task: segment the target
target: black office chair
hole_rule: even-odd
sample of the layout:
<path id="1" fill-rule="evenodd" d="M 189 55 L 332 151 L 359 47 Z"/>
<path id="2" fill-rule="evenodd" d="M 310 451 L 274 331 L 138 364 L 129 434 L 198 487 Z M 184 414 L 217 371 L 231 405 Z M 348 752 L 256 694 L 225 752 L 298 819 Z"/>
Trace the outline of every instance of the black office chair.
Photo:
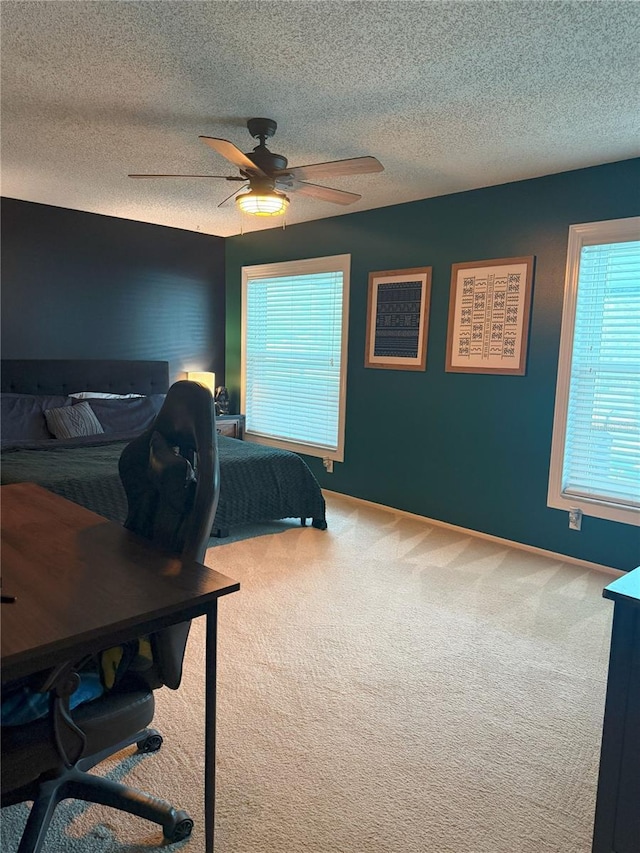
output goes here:
<path id="1" fill-rule="evenodd" d="M 33 800 L 33 805 L 17 853 L 39 853 L 57 803 L 66 797 L 104 804 L 145 818 L 162 826 L 164 837 L 173 843 L 189 836 L 194 825 L 187 813 L 128 786 L 86 772 L 107 757 L 136 742 L 141 752 L 157 751 L 163 742 L 159 733 L 149 727 L 154 715 L 153 690 L 163 685 L 177 690 L 181 680 L 183 660 L 190 622 L 167 628 L 151 636 L 152 663 L 145 671 L 124 673 L 113 689 L 69 712 L 69 697 L 78 686 L 78 662 L 70 662 L 41 675 L 37 688 L 50 694 L 49 718 L 2 730 L 2 806 Z M 186 558 L 203 561 L 220 491 L 214 408 L 214 402 L 209 391 L 195 382 L 181 381 L 172 385 L 153 426 L 126 446 L 120 458 L 119 471 L 129 504 L 125 527 Z"/>

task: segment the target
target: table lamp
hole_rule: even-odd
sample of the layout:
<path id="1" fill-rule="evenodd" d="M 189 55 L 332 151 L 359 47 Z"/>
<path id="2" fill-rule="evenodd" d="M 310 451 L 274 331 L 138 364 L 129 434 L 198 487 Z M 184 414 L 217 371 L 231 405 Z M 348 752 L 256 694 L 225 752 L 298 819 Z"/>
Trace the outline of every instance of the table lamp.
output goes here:
<path id="1" fill-rule="evenodd" d="M 212 395 L 215 395 L 215 372 L 188 372 L 187 377 L 189 381 L 193 381 L 205 386 L 209 389 Z"/>

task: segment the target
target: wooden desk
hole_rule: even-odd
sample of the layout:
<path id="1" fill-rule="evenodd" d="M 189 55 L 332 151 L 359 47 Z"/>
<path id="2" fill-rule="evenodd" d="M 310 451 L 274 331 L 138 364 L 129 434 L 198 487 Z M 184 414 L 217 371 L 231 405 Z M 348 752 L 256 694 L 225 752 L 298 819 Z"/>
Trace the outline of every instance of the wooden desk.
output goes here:
<path id="1" fill-rule="evenodd" d="M 614 610 L 604 719 L 592 851 L 596 853 L 638 853 L 640 849 L 640 568 L 636 568 L 608 585 L 603 592 L 604 597 L 614 600 Z"/>
<path id="2" fill-rule="evenodd" d="M 206 615 L 205 736 L 205 817 L 206 853 L 213 852 L 215 792 L 215 721 L 217 598 L 238 590 L 240 584 L 194 561 L 186 562 L 84 508 L 29 482 L 0 487 L 1 516 L 2 593 L 16 596 L 16 602 L 2 605 L 2 681 L 11 680 L 189 619 Z"/>

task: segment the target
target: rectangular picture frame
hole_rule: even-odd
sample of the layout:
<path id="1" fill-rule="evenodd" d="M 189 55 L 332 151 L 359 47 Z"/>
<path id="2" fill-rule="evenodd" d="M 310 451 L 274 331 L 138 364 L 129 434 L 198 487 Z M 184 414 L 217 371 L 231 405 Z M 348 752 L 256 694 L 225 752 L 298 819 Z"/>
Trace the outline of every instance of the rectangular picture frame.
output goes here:
<path id="1" fill-rule="evenodd" d="M 445 371 L 452 372 L 515 375 L 524 375 L 526 371 L 529 326 L 533 279 L 534 255 L 452 264 Z"/>
<path id="2" fill-rule="evenodd" d="M 369 273 L 365 361 L 365 367 L 387 369 L 425 371 L 426 367 L 428 324 L 431 294 L 432 267 L 417 267 L 398 270 L 377 271 Z"/>

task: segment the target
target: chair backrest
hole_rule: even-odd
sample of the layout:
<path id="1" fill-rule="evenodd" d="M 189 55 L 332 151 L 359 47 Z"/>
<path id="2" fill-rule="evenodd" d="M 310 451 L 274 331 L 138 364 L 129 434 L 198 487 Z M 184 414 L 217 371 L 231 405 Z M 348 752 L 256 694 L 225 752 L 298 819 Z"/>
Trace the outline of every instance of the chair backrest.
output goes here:
<path id="1" fill-rule="evenodd" d="M 127 497 L 128 511 L 124 527 L 151 540 L 160 547 L 183 555 L 186 559 L 203 560 L 213 524 L 219 493 L 219 476 L 214 401 L 210 391 L 200 384 L 189 381 L 178 381 L 170 387 L 162 407 L 150 428 L 127 445 L 120 456 L 119 473 Z M 155 634 L 151 637 L 155 680 L 175 689 L 180 683 L 189 623 L 182 623 Z"/>

